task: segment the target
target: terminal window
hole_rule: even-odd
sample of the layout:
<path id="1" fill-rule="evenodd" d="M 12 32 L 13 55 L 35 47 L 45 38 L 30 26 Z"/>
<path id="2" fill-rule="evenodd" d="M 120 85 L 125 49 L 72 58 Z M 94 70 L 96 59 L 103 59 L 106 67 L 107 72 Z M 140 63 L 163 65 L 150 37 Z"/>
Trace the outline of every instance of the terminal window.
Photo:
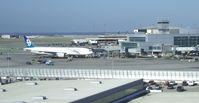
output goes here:
<path id="1" fill-rule="evenodd" d="M 137 43 L 124 42 L 121 44 L 123 48 L 137 48 Z"/>
<path id="2" fill-rule="evenodd" d="M 199 43 L 199 36 L 176 36 L 178 37 L 174 37 L 174 45 L 176 45 L 180 47 L 194 47 L 198 45 Z"/>
<path id="3" fill-rule="evenodd" d="M 161 47 L 159 46 L 149 46 L 149 50 L 161 50 Z"/>
<path id="4" fill-rule="evenodd" d="M 129 40 L 133 42 L 145 42 L 145 40 L 146 42 L 145 37 L 130 37 Z"/>

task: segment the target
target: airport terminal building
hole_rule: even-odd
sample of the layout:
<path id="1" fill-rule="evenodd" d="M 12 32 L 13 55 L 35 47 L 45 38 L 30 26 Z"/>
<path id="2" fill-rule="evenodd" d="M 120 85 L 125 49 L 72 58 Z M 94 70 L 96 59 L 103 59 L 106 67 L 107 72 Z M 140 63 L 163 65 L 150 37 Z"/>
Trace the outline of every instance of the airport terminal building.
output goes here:
<path id="1" fill-rule="evenodd" d="M 133 42 L 139 44 L 141 48 L 142 48 L 147 51 L 150 50 L 150 46 L 157 45 L 171 45 L 181 47 L 196 47 L 199 43 L 199 34 L 176 34 L 178 35 L 174 34 L 160 34 L 156 35 L 152 34 L 151 35 L 143 34 L 132 34 L 127 36 L 128 40 L 127 41 L 129 42 Z"/>
<path id="2" fill-rule="evenodd" d="M 156 52 L 171 52 L 177 50 L 190 50 L 190 51 L 194 49 L 195 50 L 197 50 L 197 46 L 199 45 L 199 34 L 181 34 L 180 35 L 179 30 L 177 27 L 173 27 L 169 26 L 169 21 L 158 21 L 158 25 L 152 28 L 138 29 L 134 30 L 134 34 L 128 34 L 127 37 L 127 41 L 121 43 L 122 50 L 120 51 L 127 51 L 128 48 L 128 52 L 136 53 L 147 52 L 151 52 L 155 51 Z"/>

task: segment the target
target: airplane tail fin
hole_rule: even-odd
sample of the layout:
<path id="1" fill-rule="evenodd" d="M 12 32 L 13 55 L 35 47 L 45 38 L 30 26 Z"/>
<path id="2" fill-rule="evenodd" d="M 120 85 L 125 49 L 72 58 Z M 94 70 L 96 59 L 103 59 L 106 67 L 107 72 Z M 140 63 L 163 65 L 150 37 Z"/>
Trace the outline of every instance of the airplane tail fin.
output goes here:
<path id="1" fill-rule="evenodd" d="M 35 47 L 33 43 L 32 44 L 28 37 L 24 35 L 24 37 L 25 43 L 27 48 L 31 48 Z"/>

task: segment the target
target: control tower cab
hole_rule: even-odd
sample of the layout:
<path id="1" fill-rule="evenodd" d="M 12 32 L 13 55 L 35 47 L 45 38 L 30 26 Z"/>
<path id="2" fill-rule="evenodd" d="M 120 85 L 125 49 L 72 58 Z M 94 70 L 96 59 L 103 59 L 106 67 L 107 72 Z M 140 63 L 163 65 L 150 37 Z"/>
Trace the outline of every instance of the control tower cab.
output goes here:
<path id="1" fill-rule="evenodd" d="M 142 33 L 147 34 L 179 34 L 180 32 L 179 28 L 174 26 L 170 26 L 169 23 L 171 23 L 167 20 L 159 20 L 158 22 L 157 20 L 157 25 L 155 26 L 150 26 L 137 29 L 134 29 L 134 33 L 137 34 L 144 34 Z"/>

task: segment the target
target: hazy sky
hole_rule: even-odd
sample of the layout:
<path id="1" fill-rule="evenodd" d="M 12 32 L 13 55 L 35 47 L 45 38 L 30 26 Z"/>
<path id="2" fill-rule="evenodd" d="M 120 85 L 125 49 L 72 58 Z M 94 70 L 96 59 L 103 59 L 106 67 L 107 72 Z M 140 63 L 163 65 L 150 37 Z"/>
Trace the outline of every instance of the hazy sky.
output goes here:
<path id="1" fill-rule="evenodd" d="M 198 27 L 199 21 L 199 0 L 0 0 L 0 32 L 94 32 L 101 32 L 108 31 L 112 32 L 125 31 L 132 31 L 133 28 L 152 25 L 156 24 L 156 21 L 160 19 L 166 19 L 170 20 L 171 24 L 176 26 L 189 27 Z"/>

